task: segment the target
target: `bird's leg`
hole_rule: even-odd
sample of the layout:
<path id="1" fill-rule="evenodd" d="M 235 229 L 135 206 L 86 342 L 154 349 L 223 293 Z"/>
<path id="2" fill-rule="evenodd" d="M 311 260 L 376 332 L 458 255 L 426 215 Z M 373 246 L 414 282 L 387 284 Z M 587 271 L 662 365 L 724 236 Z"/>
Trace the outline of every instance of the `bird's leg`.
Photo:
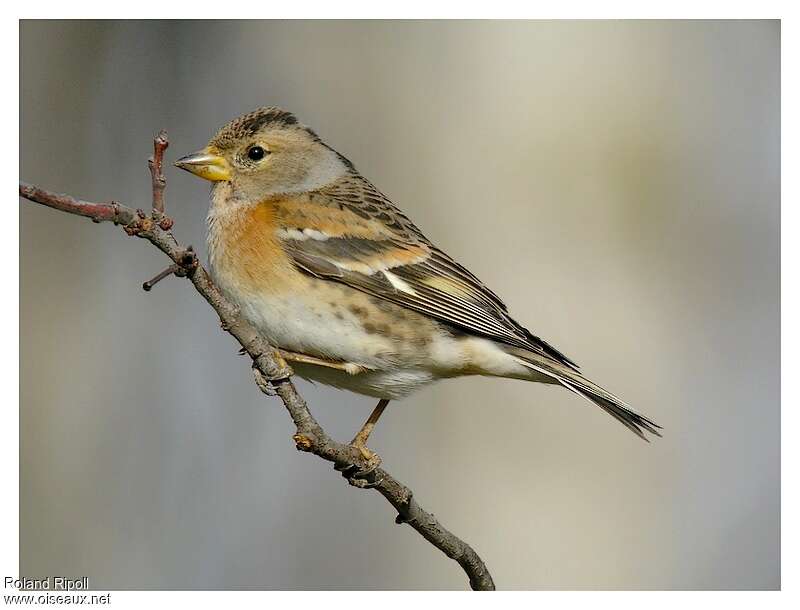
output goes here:
<path id="1" fill-rule="evenodd" d="M 341 370 L 351 375 L 355 375 L 363 372 L 368 369 L 363 366 L 355 363 L 326 360 L 307 355 L 280 349 L 277 350 L 286 361 L 303 363 L 308 364 Z"/>
<path id="2" fill-rule="evenodd" d="M 362 427 L 352 440 L 350 444 L 359 450 L 364 458 L 371 462 L 375 462 L 375 469 L 380 463 L 380 457 L 375 453 L 368 449 L 366 445 L 367 441 L 375 426 L 386 407 L 389 403 L 389 399 L 381 399 L 376 406 Z"/>

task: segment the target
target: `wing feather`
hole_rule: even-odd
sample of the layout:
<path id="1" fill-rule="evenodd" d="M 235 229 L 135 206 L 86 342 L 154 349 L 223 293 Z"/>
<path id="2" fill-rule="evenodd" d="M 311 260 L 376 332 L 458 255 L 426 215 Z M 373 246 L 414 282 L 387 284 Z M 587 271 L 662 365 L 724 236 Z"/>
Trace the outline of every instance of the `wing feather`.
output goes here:
<path id="1" fill-rule="evenodd" d="M 307 226 L 299 227 L 297 217 L 292 218 L 292 230 L 283 230 L 280 235 L 285 249 L 300 269 L 319 278 L 340 282 L 372 295 L 430 316 L 468 333 L 484 336 L 503 343 L 533 351 L 577 371 L 577 365 L 555 348 L 532 334 L 510 317 L 506 305 L 473 274 L 431 243 L 416 226 L 373 186 L 358 175 L 350 175 L 347 183 L 318 191 L 305 205 L 328 206 L 338 211 L 349 209 L 362 224 L 358 235 L 328 234 L 323 222 L 310 220 L 324 218 L 325 214 L 305 214 Z M 365 235 L 363 227 L 374 221 L 380 222 L 380 230 L 372 236 Z"/>

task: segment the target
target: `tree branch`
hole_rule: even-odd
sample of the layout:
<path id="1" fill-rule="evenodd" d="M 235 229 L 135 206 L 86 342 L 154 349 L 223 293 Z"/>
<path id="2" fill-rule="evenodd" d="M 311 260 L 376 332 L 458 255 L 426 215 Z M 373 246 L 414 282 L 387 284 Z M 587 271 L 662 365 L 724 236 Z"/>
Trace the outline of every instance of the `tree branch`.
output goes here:
<path id="1" fill-rule="evenodd" d="M 151 175 L 152 185 L 152 207 L 154 215 L 159 215 L 164 213 L 164 205 L 163 194 L 166 187 L 166 180 L 163 174 L 163 155 L 168 146 L 168 141 L 166 132 L 162 129 L 154 139 L 154 155 L 148 160 L 148 164 Z"/>
<path id="2" fill-rule="evenodd" d="M 168 145 L 166 133 L 161 131 L 154 141 L 154 155 L 148 162 L 152 178 L 153 198 L 151 215 L 116 203 L 92 203 L 20 183 L 20 197 L 65 212 L 89 218 L 96 222 L 108 221 L 121 225 L 127 234 L 146 239 L 170 258 L 173 264 L 143 286 L 147 291 L 158 281 L 171 274 L 188 277 L 196 289 L 219 315 L 222 328 L 234 336 L 251 359 L 256 383 L 264 394 L 280 397 L 296 428 L 294 440 L 298 450 L 309 452 L 334 464 L 334 468 L 342 473 L 351 485 L 362 488 L 375 488 L 397 511 L 396 524 L 407 523 L 451 559 L 456 560 L 468 577 L 470 585 L 474 590 L 495 590 L 493 580 L 483 561 L 469 545 L 450 532 L 431 514 L 422 509 L 416 501 L 411 490 L 380 467 L 372 470 L 360 451 L 348 445 L 333 440 L 318 423 L 290 379 L 293 372 L 277 351 L 262 338 L 256 328 L 240 315 L 240 310 L 219 291 L 191 248 L 181 246 L 171 232 L 173 221 L 165 215 L 163 194 L 166 182 L 162 172 L 163 154 Z"/>

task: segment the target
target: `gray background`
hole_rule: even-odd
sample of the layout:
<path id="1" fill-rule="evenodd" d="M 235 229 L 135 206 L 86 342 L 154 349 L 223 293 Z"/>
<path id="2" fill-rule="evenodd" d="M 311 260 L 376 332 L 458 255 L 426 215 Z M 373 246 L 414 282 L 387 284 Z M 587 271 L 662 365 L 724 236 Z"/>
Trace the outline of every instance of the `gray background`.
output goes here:
<path id="1" fill-rule="evenodd" d="M 665 438 L 646 445 L 602 412 L 561 389 L 477 377 L 443 382 L 389 408 L 371 442 L 391 471 L 414 488 L 421 503 L 481 552 L 501 588 L 777 588 L 779 584 L 779 23 L 765 22 L 69 22 L 21 23 L 22 179 L 59 191 L 147 207 L 150 187 L 145 162 L 154 132 L 163 126 L 171 135 L 170 160 L 201 147 L 224 121 L 262 104 L 289 108 L 358 166 L 435 240 L 503 296 L 518 319 L 578 360 L 586 373 L 665 426 Z M 96 588 L 466 588 L 459 568 L 406 527 L 393 526 L 393 512 L 380 496 L 352 489 L 323 462 L 293 449 L 291 422 L 278 402 L 261 396 L 234 341 L 219 330 L 215 314 L 184 281 L 165 281 L 148 295 L 139 285 L 166 265 L 160 253 L 114 229 L 23 203 L 21 217 L 21 564 L 23 576 L 88 575 Z M 178 237 L 203 251 L 208 185 L 170 167 L 167 205 Z M 349 438 L 373 406 L 370 399 L 298 382 L 323 425 L 338 438 Z"/>

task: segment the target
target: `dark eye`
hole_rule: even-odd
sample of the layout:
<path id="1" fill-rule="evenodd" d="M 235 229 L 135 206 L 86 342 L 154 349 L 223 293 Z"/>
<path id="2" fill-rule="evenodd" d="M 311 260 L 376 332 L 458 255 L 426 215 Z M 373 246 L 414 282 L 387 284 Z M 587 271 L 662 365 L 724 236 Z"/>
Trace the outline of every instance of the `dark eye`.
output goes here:
<path id="1" fill-rule="evenodd" d="M 254 161 L 258 161 L 264 158 L 267 153 L 266 153 L 265 149 L 259 146 L 253 146 L 248 149 L 247 154 L 248 158 Z"/>

